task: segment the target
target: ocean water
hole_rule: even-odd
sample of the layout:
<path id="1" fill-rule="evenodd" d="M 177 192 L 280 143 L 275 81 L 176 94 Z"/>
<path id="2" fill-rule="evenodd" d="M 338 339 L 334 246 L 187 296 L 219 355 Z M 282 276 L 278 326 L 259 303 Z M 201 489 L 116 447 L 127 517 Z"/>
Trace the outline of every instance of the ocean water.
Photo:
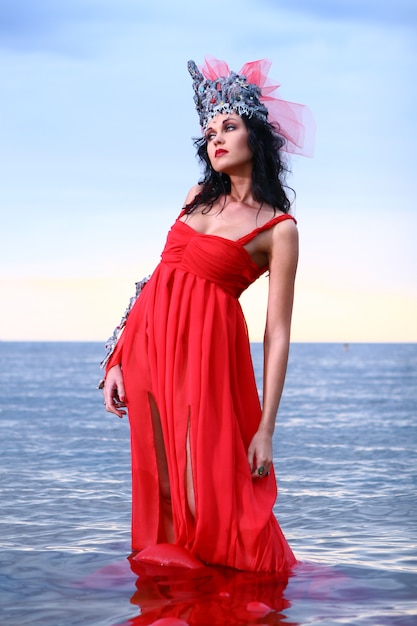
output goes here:
<path id="1" fill-rule="evenodd" d="M 0 622 L 2 626 L 42 625 L 46 626 L 237 625 L 302 625 L 409 626 L 417 624 L 417 344 L 292 344 L 286 385 L 276 428 L 274 454 L 280 493 L 274 512 L 300 563 L 287 581 L 268 575 L 252 575 L 213 568 L 195 572 L 140 567 L 128 559 L 130 548 L 130 470 L 128 422 L 105 413 L 100 392 L 96 390 L 104 348 L 98 343 L 1 343 L 0 348 Z M 256 374 L 262 371 L 261 345 L 252 344 Z"/>

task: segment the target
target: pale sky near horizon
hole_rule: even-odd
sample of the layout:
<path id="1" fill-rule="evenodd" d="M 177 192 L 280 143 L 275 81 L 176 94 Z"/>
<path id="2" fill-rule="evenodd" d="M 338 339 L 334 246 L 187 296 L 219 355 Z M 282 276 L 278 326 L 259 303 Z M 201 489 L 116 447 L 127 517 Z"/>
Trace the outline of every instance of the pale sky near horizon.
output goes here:
<path id="1" fill-rule="evenodd" d="M 0 340 L 107 340 L 134 291 L 134 282 L 155 268 L 169 227 L 179 212 L 188 189 L 200 178 L 192 138 L 200 133 L 186 61 L 191 58 L 201 65 L 206 54 L 225 60 L 237 72 L 248 60 L 271 58 L 270 77 L 281 83 L 280 96 L 310 106 L 317 124 L 315 158 L 292 157 L 292 174 L 288 182 L 298 192 L 294 211 L 299 224 L 301 248 L 292 333 L 293 341 L 417 341 L 417 211 L 416 140 L 417 6 L 414 0 L 233 0 L 191 4 L 188 0 L 141 2 L 131 0 L 0 0 L 0 153 Z M 243 301 L 252 340 L 262 340 L 267 279 L 263 277 L 245 294 Z"/>

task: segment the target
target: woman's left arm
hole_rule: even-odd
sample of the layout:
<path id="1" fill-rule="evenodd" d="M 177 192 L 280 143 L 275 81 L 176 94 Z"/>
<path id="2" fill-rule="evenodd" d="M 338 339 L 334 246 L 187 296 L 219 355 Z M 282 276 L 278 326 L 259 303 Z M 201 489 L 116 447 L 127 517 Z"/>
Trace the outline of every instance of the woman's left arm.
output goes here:
<path id="1" fill-rule="evenodd" d="M 291 220 L 284 220 L 269 231 L 268 249 L 269 265 L 269 288 L 266 325 L 264 339 L 263 405 L 261 420 L 257 431 L 251 442 L 248 452 L 248 457 L 253 477 L 260 477 L 258 471 L 261 466 L 264 470 L 261 476 L 269 471 L 273 461 L 272 448 L 272 438 L 275 426 L 276 417 L 284 385 L 288 359 L 295 278 L 298 260 L 298 232 L 295 223 Z"/>

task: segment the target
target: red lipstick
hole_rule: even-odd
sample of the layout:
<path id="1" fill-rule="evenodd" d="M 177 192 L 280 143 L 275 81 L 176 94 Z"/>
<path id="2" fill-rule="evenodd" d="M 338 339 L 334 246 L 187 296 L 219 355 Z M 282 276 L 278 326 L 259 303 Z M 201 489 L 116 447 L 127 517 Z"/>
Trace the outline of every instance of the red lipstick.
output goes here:
<path id="1" fill-rule="evenodd" d="M 217 149 L 215 152 L 215 158 L 216 158 L 228 153 L 228 151 L 223 149 Z"/>

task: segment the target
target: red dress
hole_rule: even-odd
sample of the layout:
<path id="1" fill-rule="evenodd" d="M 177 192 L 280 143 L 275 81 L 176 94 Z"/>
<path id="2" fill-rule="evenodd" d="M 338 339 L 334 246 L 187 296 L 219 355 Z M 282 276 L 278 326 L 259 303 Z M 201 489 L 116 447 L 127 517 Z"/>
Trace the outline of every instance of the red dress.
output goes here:
<path id="1" fill-rule="evenodd" d="M 275 473 L 258 480 L 252 480 L 247 457 L 247 450 L 260 421 L 261 410 L 252 363 L 246 323 L 237 297 L 269 267 L 258 268 L 244 246 L 257 234 L 292 216 L 281 214 L 237 241 L 199 233 L 178 218 L 170 230 L 160 262 L 130 313 L 125 330 L 107 367 L 122 364 L 131 432 L 132 466 L 132 548 L 138 550 L 166 541 L 161 529 L 158 472 L 153 436 L 149 397 L 154 399 L 160 416 L 168 465 L 175 543 L 205 563 L 223 565 L 247 571 L 283 571 L 295 564 L 296 560 L 272 512 L 277 495 Z M 189 431 L 196 513 L 194 518 L 188 509 L 186 484 L 186 439 Z"/>

